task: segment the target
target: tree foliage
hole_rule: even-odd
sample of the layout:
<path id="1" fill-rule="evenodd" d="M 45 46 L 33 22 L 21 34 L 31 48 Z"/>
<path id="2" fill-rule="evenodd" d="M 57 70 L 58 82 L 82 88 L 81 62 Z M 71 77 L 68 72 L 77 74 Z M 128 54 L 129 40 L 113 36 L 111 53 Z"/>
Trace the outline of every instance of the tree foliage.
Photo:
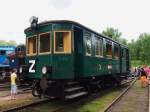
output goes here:
<path id="1" fill-rule="evenodd" d="M 126 39 L 121 37 L 122 33 L 118 31 L 120 30 L 116 29 L 112 28 L 114 27 L 110 27 L 105 30 L 103 32 L 102 30 L 102 34 L 111 38 L 116 41 L 121 43 L 127 45 L 127 40 Z"/>
<path id="2" fill-rule="evenodd" d="M 16 42 L 12 40 L 8 41 L 0 40 L 0 46 L 16 46 L 18 44 Z"/>
<path id="3" fill-rule="evenodd" d="M 150 34 L 144 33 L 140 34 L 140 35 L 136 41 L 132 40 L 128 45 L 129 49 L 130 49 L 131 57 L 132 60 L 142 60 L 140 61 L 144 64 L 145 63 L 150 63 L 150 57 L 149 59 L 150 55 L 150 44 L 149 46 L 150 38 Z"/>

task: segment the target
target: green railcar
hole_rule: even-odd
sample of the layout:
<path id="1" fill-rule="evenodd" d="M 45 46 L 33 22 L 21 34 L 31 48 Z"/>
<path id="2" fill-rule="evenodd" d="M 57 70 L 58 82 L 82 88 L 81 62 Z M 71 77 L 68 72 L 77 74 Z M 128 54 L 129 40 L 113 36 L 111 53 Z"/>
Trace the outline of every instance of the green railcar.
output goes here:
<path id="1" fill-rule="evenodd" d="M 42 22 L 33 27 L 32 25 L 25 30 L 26 38 L 26 56 L 27 54 L 26 63 L 26 68 L 28 68 L 28 75 L 29 78 L 34 80 L 34 85 L 33 94 L 36 89 L 40 95 L 43 91 L 47 94 L 54 96 L 64 96 L 67 98 L 71 98 L 79 95 L 75 95 L 71 97 L 67 97 L 63 94 L 67 94 L 65 92 L 67 84 L 73 84 L 70 82 L 78 82 L 78 85 L 83 86 L 85 91 L 86 86 L 93 84 L 93 81 L 97 85 L 101 85 L 100 82 L 105 80 L 110 79 L 115 81 L 124 77 L 129 73 L 130 64 L 129 57 L 129 51 L 127 47 L 115 41 L 110 38 L 100 34 L 78 23 L 73 21 L 63 20 L 57 20 L 53 21 L 48 21 Z M 80 92 L 81 94 L 81 89 Z"/>

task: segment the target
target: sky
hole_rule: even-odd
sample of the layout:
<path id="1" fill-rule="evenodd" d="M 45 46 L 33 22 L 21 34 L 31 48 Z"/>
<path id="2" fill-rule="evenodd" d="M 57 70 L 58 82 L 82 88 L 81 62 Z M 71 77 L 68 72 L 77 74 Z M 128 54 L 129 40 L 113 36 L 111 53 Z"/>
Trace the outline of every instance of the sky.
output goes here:
<path id="1" fill-rule="evenodd" d="M 31 16 L 35 16 L 39 18 L 39 22 L 41 22 L 47 20 L 72 20 L 80 23 L 100 33 L 108 27 L 112 27 L 119 30 L 121 33 L 122 31 L 122 37 L 126 39 L 130 42 L 132 38 L 133 39 L 136 40 L 141 33 L 150 33 L 150 16 L 149 12 L 150 10 L 149 3 L 150 5 L 150 0 L 0 0 L 0 40 L 7 40 L 5 41 L 13 40 L 17 42 L 18 43 L 25 43 L 25 38 L 24 29 L 25 29 L 30 26 L 29 20 Z"/>

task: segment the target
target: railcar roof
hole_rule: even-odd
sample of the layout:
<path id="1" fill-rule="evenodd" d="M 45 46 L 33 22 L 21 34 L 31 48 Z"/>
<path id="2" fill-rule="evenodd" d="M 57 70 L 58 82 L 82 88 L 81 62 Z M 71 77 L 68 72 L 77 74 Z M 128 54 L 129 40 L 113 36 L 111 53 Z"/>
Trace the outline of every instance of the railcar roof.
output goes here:
<path id="1" fill-rule="evenodd" d="M 39 25 L 41 26 L 46 25 L 52 23 L 68 23 L 73 24 L 77 26 L 88 30 L 92 32 L 105 38 L 119 44 L 123 47 L 128 48 L 126 45 L 121 44 L 118 42 L 107 36 L 101 34 L 83 25 L 77 22 L 69 20 L 52 20 L 48 21 L 44 21 L 38 24 Z M 25 30 L 26 33 L 28 31 L 31 30 L 31 27 L 30 27 L 26 29 Z"/>
<path id="2" fill-rule="evenodd" d="M 5 50 L 14 51 L 15 50 L 15 46 L 0 46 L 0 50 Z"/>

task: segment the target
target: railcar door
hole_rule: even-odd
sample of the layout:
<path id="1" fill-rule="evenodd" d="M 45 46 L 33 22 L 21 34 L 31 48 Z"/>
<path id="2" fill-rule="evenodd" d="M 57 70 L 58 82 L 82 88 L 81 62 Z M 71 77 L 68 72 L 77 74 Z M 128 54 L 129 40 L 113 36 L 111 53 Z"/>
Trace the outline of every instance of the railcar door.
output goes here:
<path id="1" fill-rule="evenodd" d="M 79 28 L 75 27 L 74 28 L 74 65 L 75 73 L 75 77 L 78 78 L 81 76 L 83 68 L 83 30 Z"/>
<path id="2" fill-rule="evenodd" d="M 73 43 L 72 31 L 70 30 L 63 30 L 59 31 L 54 31 L 54 36 L 53 43 L 54 41 L 53 47 L 54 45 L 54 51 L 53 51 L 54 53 L 52 58 L 53 62 L 53 70 L 52 74 L 53 72 L 52 78 L 55 79 L 73 79 L 74 77 L 74 68 L 73 51 L 73 46 L 72 41 Z"/>

